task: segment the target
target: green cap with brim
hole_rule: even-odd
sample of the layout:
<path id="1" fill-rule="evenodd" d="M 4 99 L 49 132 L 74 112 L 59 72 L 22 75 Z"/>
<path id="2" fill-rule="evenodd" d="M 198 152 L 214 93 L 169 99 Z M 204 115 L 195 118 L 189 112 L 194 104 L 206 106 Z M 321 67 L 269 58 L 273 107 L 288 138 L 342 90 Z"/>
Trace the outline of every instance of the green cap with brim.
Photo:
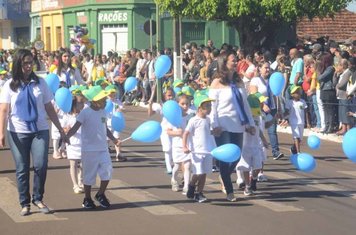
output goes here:
<path id="1" fill-rule="evenodd" d="M 173 83 L 173 87 L 181 86 L 185 85 L 184 84 L 183 80 L 179 79 L 176 79 Z"/>
<path id="2" fill-rule="evenodd" d="M 189 86 L 184 86 L 183 88 L 182 86 L 181 92 L 186 95 L 189 96 L 193 97 L 195 92 L 194 89 Z"/>
<path id="3" fill-rule="evenodd" d="M 109 92 L 102 89 L 101 86 L 94 86 L 88 89 L 89 90 L 84 90 L 83 93 L 84 96 L 87 100 L 92 101 L 97 101 L 102 99 L 106 97 L 110 94 Z"/>
<path id="4" fill-rule="evenodd" d="M 290 93 L 292 94 L 299 90 L 300 88 L 300 86 L 293 85 L 291 88 Z"/>
<path id="5" fill-rule="evenodd" d="M 102 77 L 102 78 L 97 79 L 94 83 L 95 86 L 105 84 L 109 84 L 109 83 L 106 79 Z"/>
<path id="6" fill-rule="evenodd" d="M 105 88 L 105 92 L 106 91 L 110 93 L 114 93 L 118 92 L 118 87 L 116 85 L 112 84 L 110 85 L 109 85 Z"/>
<path id="7" fill-rule="evenodd" d="M 206 95 L 202 94 L 198 94 L 194 96 L 194 105 L 197 109 L 198 108 L 205 102 L 214 101 L 216 100 L 210 98 Z"/>

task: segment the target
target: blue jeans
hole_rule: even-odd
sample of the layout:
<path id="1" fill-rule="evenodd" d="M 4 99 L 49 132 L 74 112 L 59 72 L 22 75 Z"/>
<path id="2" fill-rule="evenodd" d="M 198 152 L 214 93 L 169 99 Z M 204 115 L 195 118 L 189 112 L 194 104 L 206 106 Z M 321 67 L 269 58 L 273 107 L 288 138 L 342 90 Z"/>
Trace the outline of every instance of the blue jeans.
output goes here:
<path id="1" fill-rule="evenodd" d="M 238 162 L 239 161 L 231 162 L 233 163 L 228 163 L 220 161 L 218 161 L 218 162 L 220 169 L 220 175 L 224 184 L 225 189 L 227 194 L 232 193 L 233 193 L 233 185 L 231 179 L 231 175 L 232 173 L 235 169 Z M 241 148 L 239 149 L 242 149 L 243 139 L 243 133 L 235 133 L 224 131 L 223 131 L 219 137 L 215 137 L 215 139 L 217 146 L 220 146 L 224 144 L 231 143 L 235 144 Z"/>
<path id="2" fill-rule="evenodd" d="M 313 102 L 312 104 L 308 104 L 308 105 L 312 105 L 313 107 L 316 118 L 316 126 L 317 128 L 321 128 L 321 122 L 319 110 L 317 103 L 317 99 L 316 94 L 313 94 L 312 97 L 312 102 Z"/>
<path id="3" fill-rule="evenodd" d="M 19 200 L 22 207 L 30 204 L 31 200 L 29 189 L 30 185 L 29 183 L 30 175 L 30 153 L 32 156 L 34 172 L 33 192 L 32 201 L 42 201 L 44 192 L 47 171 L 48 159 L 49 137 L 49 130 L 44 130 L 33 133 L 22 133 L 8 132 L 8 139 L 11 151 L 15 162 L 16 168 L 17 185 L 19 194 Z"/>
<path id="4" fill-rule="evenodd" d="M 267 131 L 269 138 L 272 150 L 272 154 L 274 158 L 280 154 L 279 149 L 279 143 L 277 133 L 277 121 L 278 120 L 274 119 L 273 123 L 267 130 Z M 277 111 L 276 109 L 272 109 L 270 114 L 274 117 Z"/>

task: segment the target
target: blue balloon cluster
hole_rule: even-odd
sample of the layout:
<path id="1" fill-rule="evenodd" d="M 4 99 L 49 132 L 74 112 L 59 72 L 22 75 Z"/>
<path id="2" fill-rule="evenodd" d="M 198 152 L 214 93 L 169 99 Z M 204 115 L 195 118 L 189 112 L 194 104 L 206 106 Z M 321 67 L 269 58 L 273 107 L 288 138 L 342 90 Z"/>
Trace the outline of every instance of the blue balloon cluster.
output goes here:
<path id="1" fill-rule="evenodd" d="M 56 92 L 59 87 L 60 83 L 58 75 L 53 73 L 51 73 L 46 76 L 45 80 L 52 93 L 55 94 Z"/>
<path id="2" fill-rule="evenodd" d="M 241 151 L 239 147 L 237 145 L 229 143 L 230 144 L 225 144 L 220 146 L 216 148 L 211 152 L 212 156 L 216 158 L 217 160 L 230 163 L 233 162 L 234 162 L 240 159 Z"/>
<path id="3" fill-rule="evenodd" d="M 284 88 L 285 83 L 285 79 L 282 73 L 278 72 L 274 72 L 269 79 L 269 85 L 272 92 L 275 96 L 279 96 L 282 92 Z"/>
<path id="4" fill-rule="evenodd" d="M 346 132 L 346 133 L 343 138 L 342 147 L 345 154 L 352 162 L 356 163 L 356 129 L 355 127 Z"/>
<path id="5" fill-rule="evenodd" d="M 290 156 L 290 160 L 294 167 L 299 170 L 305 172 L 311 172 L 315 169 L 316 165 L 316 161 L 315 161 L 314 157 L 307 153 L 302 153 L 298 154 L 294 154 Z"/>
<path id="6" fill-rule="evenodd" d="M 314 150 L 316 150 L 320 148 L 320 141 L 319 137 L 318 137 L 314 135 L 310 135 L 307 140 L 307 143 L 310 148 Z"/>
<path id="7" fill-rule="evenodd" d="M 127 93 L 133 90 L 136 86 L 138 81 L 137 82 L 137 78 L 133 77 L 128 77 L 125 81 L 124 85 L 124 89 L 126 93 Z"/>
<path id="8" fill-rule="evenodd" d="M 64 87 L 60 87 L 55 93 L 55 101 L 57 105 L 63 112 L 68 113 L 71 111 L 72 105 L 72 95 L 69 89 Z"/>
<path id="9" fill-rule="evenodd" d="M 163 115 L 167 120 L 170 123 L 174 126 L 177 127 L 181 127 L 182 121 L 182 110 L 178 103 L 176 101 L 172 100 L 167 100 L 163 105 L 162 109 Z"/>
<path id="10" fill-rule="evenodd" d="M 125 119 L 122 113 L 123 112 L 114 112 L 113 117 L 112 115 L 111 123 L 113 130 L 118 131 L 116 132 L 121 132 L 125 127 Z"/>
<path id="11" fill-rule="evenodd" d="M 141 142 L 148 143 L 153 142 L 159 139 L 162 132 L 161 124 L 159 122 L 155 121 L 147 121 L 143 123 L 131 134 L 131 138 L 136 141 Z"/>
<path id="12" fill-rule="evenodd" d="M 154 65 L 155 71 L 155 75 L 157 79 L 160 79 L 170 70 L 172 63 L 171 59 L 166 55 L 162 55 L 158 57 Z"/>

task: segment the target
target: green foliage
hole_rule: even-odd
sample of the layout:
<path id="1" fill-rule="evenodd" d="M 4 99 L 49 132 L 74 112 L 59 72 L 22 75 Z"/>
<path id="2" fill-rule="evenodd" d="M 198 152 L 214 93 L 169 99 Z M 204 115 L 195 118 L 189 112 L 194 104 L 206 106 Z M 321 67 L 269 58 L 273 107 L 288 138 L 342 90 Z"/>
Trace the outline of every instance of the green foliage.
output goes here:
<path id="1" fill-rule="evenodd" d="M 336 12 L 346 7 L 347 4 L 353 0 L 155 0 L 161 11 L 167 11 L 174 16 L 182 16 L 200 18 L 208 20 L 213 20 L 218 19 L 230 21 L 234 21 L 238 18 L 243 17 L 251 17 L 251 20 L 261 21 L 266 20 L 277 22 L 281 20 L 288 22 L 294 21 L 306 16 L 310 18 L 319 17 L 331 16 Z"/>

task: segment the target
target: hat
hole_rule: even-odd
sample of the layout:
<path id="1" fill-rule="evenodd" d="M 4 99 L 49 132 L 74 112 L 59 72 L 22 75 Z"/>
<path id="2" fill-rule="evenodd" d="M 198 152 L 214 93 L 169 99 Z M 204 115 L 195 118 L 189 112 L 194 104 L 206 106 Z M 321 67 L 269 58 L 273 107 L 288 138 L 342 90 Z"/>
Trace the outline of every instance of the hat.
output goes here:
<path id="1" fill-rule="evenodd" d="M 181 92 L 186 95 L 189 96 L 194 96 L 195 91 L 189 86 L 184 86 L 183 88 L 182 86 Z"/>
<path id="2" fill-rule="evenodd" d="M 106 97 L 110 94 L 109 92 L 102 89 L 101 86 L 97 85 L 99 86 L 94 86 L 87 90 L 85 90 L 83 91 L 83 95 L 90 101 L 97 101 L 102 99 Z"/>
<path id="3" fill-rule="evenodd" d="M 184 84 L 183 80 L 179 79 L 176 79 L 173 83 L 173 87 L 181 86 L 185 85 Z"/>
<path id="4" fill-rule="evenodd" d="M 251 110 L 253 116 L 260 116 L 261 114 L 260 100 L 257 96 L 256 94 L 250 94 L 247 98 L 247 100 Z"/>
<path id="5" fill-rule="evenodd" d="M 333 42 L 330 42 L 329 47 L 332 48 L 339 48 L 338 42 L 337 44 L 335 41 L 331 41 Z"/>
<path id="6" fill-rule="evenodd" d="M 316 43 L 312 46 L 311 50 L 312 49 L 316 51 L 321 51 L 322 47 L 322 45 L 318 43 Z"/>
<path id="7" fill-rule="evenodd" d="M 290 90 L 291 95 L 292 94 L 299 90 L 300 88 L 300 86 L 293 85 Z"/>
<path id="8" fill-rule="evenodd" d="M 268 101 L 268 97 L 262 95 L 262 94 L 258 92 L 253 94 L 258 98 L 260 103 L 264 103 L 267 99 Z"/>
<path id="9" fill-rule="evenodd" d="M 109 84 L 107 80 L 103 77 L 98 79 L 97 79 L 94 84 L 95 86 L 100 85 L 102 85 L 104 83 L 105 84 Z"/>
<path id="10" fill-rule="evenodd" d="M 87 86 L 83 85 L 72 85 L 69 89 L 73 95 L 80 95 L 84 92 L 83 91 L 87 89 Z"/>
<path id="11" fill-rule="evenodd" d="M 110 93 L 113 93 L 118 92 L 118 87 L 116 85 L 112 84 L 110 85 L 109 85 L 105 88 L 105 92 L 106 91 Z"/>
<path id="12" fill-rule="evenodd" d="M 209 91 L 206 87 L 206 89 L 197 90 L 194 92 L 194 96 L 198 95 L 199 94 L 203 95 L 207 95 L 208 97 Z"/>
<path id="13" fill-rule="evenodd" d="M 2 67 L 0 67 L 0 74 L 2 75 L 7 74 L 7 71 Z"/>
<path id="14" fill-rule="evenodd" d="M 196 94 L 198 95 L 194 96 L 194 105 L 197 109 L 198 108 L 205 102 L 211 101 L 215 101 L 215 100 L 210 98 L 206 95 L 202 94 Z"/>

